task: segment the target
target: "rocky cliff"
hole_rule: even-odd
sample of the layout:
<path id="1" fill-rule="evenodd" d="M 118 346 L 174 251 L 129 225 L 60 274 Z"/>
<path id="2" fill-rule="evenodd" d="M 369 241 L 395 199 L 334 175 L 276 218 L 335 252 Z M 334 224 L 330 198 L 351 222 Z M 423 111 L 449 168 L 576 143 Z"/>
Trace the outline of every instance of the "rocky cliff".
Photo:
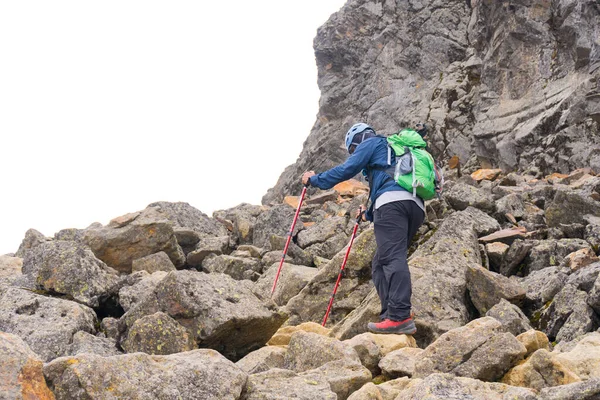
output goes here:
<path id="1" fill-rule="evenodd" d="M 263 204 L 280 201 L 286 194 L 299 193 L 299 177 L 304 170 L 323 171 L 344 160 L 343 135 L 354 122 L 365 121 L 382 134 L 390 134 L 418 122 L 426 122 L 431 128 L 430 145 L 439 161 L 457 155 L 464 166 L 501 167 L 505 172 L 518 171 L 541 176 L 557 171 L 564 172 L 583 167 L 600 168 L 600 92 L 598 85 L 600 64 L 600 4 L 593 0 L 424 0 L 390 1 L 351 0 L 319 29 L 314 44 L 321 95 L 317 119 L 297 161 L 283 172 L 277 183 L 263 198 Z"/>

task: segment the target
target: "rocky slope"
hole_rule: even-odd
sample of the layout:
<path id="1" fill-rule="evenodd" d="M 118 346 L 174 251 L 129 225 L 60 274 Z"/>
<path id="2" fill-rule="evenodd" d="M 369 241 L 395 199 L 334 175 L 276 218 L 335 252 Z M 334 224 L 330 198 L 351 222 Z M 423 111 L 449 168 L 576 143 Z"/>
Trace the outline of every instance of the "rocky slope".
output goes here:
<path id="1" fill-rule="evenodd" d="M 93 224 L 84 230 L 66 229 L 49 238 L 31 229 L 15 254 L 0 256 L 0 388 L 3 399 L 95 399 L 118 398 L 147 399 L 374 399 L 468 398 L 477 399 L 589 399 L 600 397 L 600 258 L 600 177 L 587 169 L 542 178 L 484 169 L 465 176 L 456 169 L 446 171 L 449 179 L 443 198 L 427 202 L 427 220 L 420 230 L 408 259 L 413 282 L 413 304 L 418 330 L 417 335 L 374 335 L 365 331 L 367 321 L 377 320 L 379 305 L 370 277 L 370 263 L 375 246 L 372 226 L 361 222 L 327 326 L 320 326 L 353 228 L 355 211 L 366 199 L 367 187 L 355 180 L 306 198 L 274 296 L 270 292 L 298 199 L 288 196 L 283 203 L 269 207 L 244 204 L 209 217 L 185 203 L 155 202 L 143 210 L 113 219 L 108 225 Z"/>
<path id="2" fill-rule="evenodd" d="M 322 171 L 344 160 L 343 135 L 354 122 L 364 121 L 372 125 L 380 134 L 390 134 L 419 121 L 430 125 L 430 146 L 438 159 L 443 160 L 456 155 L 464 166 L 500 167 L 506 172 L 523 171 L 540 177 L 557 171 L 565 173 L 577 168 L 588 167 L 600 170 L 600 94 L 598 86 L 600 70 L 600 5 L 595 0 L 422 0 L 394 1 L 351 0 L 320 29 L 314 42 L 321 96 L 317 118 L 297 162 L 284 171 L 276 184 L 263 199 L 263 203 L 278 202 L 287 194 L 299 192 L 299 177 L 304 170 Z"/>

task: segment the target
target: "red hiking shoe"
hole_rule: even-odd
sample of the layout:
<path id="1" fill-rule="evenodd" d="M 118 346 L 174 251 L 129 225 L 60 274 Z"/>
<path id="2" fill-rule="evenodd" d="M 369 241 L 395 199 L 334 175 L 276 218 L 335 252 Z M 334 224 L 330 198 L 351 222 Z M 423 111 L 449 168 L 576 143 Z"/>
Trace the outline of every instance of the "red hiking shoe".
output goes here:
<path id="1" fill-rule="evenodd" d="M 412 335 L 416 333 L 417 330 L 413 320 L 411 317 L 410 317 L 402 321 L 393 321 L 389 319 L 385 319 L 377 324 L 372 322 L 368 324 L 368 328 L 370 332 L 377 333 L 382 333 L 405 334 Z"/>

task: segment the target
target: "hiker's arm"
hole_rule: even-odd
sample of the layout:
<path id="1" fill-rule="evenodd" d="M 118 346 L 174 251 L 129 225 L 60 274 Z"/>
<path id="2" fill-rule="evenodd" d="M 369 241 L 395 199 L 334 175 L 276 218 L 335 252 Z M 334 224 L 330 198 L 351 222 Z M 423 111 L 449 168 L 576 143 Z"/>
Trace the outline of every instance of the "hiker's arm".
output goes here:
<path id="1" fill-rule="evenodd" d="M 321 189 L 329 189 L 341 182 L 348 180 L 358 174 L 361 170 L 367 166 L 373 152 L 373 143 L 365 142 L 358 146 L 352 155 L 342 164 L 322 173 L 310 177 L 309 180 L 311 186 L 315 186 Z"/>

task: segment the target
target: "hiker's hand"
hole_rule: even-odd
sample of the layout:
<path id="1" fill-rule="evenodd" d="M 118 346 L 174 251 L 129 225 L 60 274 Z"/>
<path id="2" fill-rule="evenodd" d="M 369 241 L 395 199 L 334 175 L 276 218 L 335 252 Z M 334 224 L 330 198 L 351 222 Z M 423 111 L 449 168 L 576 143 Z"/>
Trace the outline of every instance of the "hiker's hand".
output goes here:
<path id="1" fill-rule="evenodd" d="M 365 217 L 366 212 L 366 208 L 364 205 L 360 205 L 356 215 L 357 220 L 360 216 L 362 221 L 366 221 L 366 215 Z"/>
<path id="2" fill-rule="evenodd" d="M 307 185 L 309 178 L 315 175 L 315 172 L 313 171 L 306 171 L 302 176 L 302 183 L 305 185 Z"/>

